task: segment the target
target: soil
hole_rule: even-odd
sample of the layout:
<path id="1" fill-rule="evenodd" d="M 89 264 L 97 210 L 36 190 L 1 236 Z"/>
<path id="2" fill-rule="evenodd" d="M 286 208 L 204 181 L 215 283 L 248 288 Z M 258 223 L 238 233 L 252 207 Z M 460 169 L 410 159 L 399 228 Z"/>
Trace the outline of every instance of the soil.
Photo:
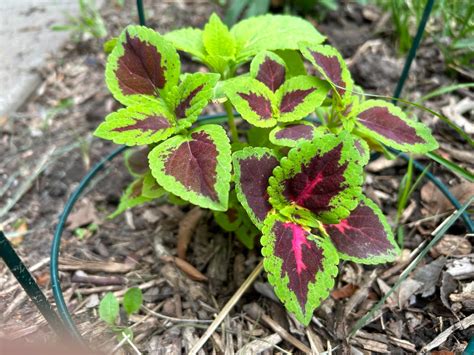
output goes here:
<path id="1" fill-rule="evenodd" d="M 63 236 L 60 273 L 65 298 L 83 337 L 96 349 L 113 349 L 119 341 L 98 315 L 98 302 L 108 290 L 121 297 L 130 286 L 143 288 L 145 309 L 129 319 L 122 314 L 120 324 L 133 326 L 135 346 L 142 352 L 153 354 L 187 352 L 260 261 L 259 246 L 249 251 L 231 235 L 220 230 L 207 210 L 203 212 L 186 253 L 186 261 L 196 269 L 179 267 L 164 256 L 176 255 L 179 222 L 193 211 L 189 206 L 176 206 L 155 202 L 135 208 L 112 220 L 105 218 L 116 208 L 123 190 L 132 180 L 123 165 L 123 157 L 119 156 L 98 175 L 75 207 Z M 275 324 L 314 351 L 325 351 L 374 353 L 419 351 L 448 328 L 448 338 L 432 349 L 460 352 L 474 334 L 474 327 L 449 332 L 449 327 L 467 318 L 474 308 L 472 273 L 454 277 L 448 272 L 458 263 L 473 268 L 472 242 L 462 222 L 458 221 L 429 253 L 376 314 L 373 320 L 351 338 L 349 334 L 355 325 L 394 284 L 411 261 L 418 247 L 426 245 L 435 229 L 453 209 L 425 180 L 410 199 L 401 221 L 404 234 L 402 256 L 393 264 L 366 266 L 342 261 L 334 292 L 316 311 L 312 323 L 305 329 L 278 302 L 263 273 L 243 296 L 203 348 L 202 353 L 252 353 L 258 350 L 267 353 L 300 352 L 295 342 L 282 337 L 262 317 L 252 318 L 256 303 Z M 105 87 L 103 76 L 106 58 L 100 40 L 90 39 L 70 44 L 52 56 L 47 66 L 38 69 L 43 75 L 44 83 L 18 113 L 0 119 L 0 210 L 25 187 L 25 192 L 6 214 L 0 216 L 0 228 L 4 230 L 48 297 L 52 301 L 48 269 L 50 246 L 55 225 L 68 197 L 88 170 L 116 147 L 110 142 L 92 137 L 92 132 L 107 114 L 118 107 Z M 316 27 L 347 57 L 356 83 L 371 93 L 390 96 L 398 80 L 404 60 L 397 55 L 389 22 L 379 10 L 350 3 L 340 11 L 330 14 Z M 53 336 L 46 323 L 16 283 L 5 265 L 0 263 L 0 338 L 48 342 Z M 428 38 L 420 48 L 402 97 L 413 101 L 434 89 L 457 82 L 463 78 L 447 76 L 441 52 Z M 184 26 L 202 27 L 212 10 L 222 14 L 222 9 L 206 2 L 155 2 L 145 1 L 149 26 L 163 33 Z M 399 186 L 407 164 L 402 159 L 388 160 L 382 157 L 368 164 L 365 192 L 381 206 L 393 225 L 395 219 Z M 441 146 L 439 154 L 472 171 L 474 156 L 468 144 L 443 122 L 424 112 L 410 110 L 432 129 Z M 112 4 L 101 10 L 110 34 L 116 36 L 126 24 L 137 21 L 133 2 L 127 0 L 124 9 Z M 473 186 L 434 163 L 430 169 L 463 201 L 473 194 Z M 463 100 L 472 99 L 473 92 L 458 90 L 426 102 L 433 110 L 445 112 Z M 184 71 L 200 67 L 183 55 Z M 114 349 L 115 353 L 135 353 L 129 345 Z M 209 106 L 208 113 L 222 111 L 219 107 Z M 253 348 L 242 348 L 250 342 Z M 204 275 L 205 281 L 195 281 Z"/>

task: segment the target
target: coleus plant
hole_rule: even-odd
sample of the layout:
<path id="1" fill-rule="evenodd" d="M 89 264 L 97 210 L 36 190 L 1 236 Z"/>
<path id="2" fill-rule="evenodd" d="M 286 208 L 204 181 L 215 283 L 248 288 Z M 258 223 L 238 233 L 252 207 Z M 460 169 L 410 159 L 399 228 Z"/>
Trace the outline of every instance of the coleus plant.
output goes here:
<path id="1" fill-rule="evenodd" d="M 278 297 L 301 322 L 308 324 L 315 309 L 328 295 L 338 271 L 339 260 L 349 260 L 366 264 L 382 263 L 394 260 L 399 251 L 388 223 L 380 208 L 362 193 L 364 167 L 368 162 L 371 149 L 384 151 L 385 145 L 405 152 L 425 153 L 438 147 L 427 126 L 406 116 L 400 108 L 381 100 L 366 100 L 360 92 L 355 93 L 354 83 L 343 59 L 335 47 L 320 44 L 325 40 L 310 23 L 296 17 L 267 15 L 244 20 L 230 29 L 214 13 L 203 30 L 187 28 L 171 32 L 163 36 L 148 28 L 129 25 L 118 38 L 106 65 L 106 82 L 112 94 L 125 107 L 108 115 L 95 132 L 97 136 L 130 146 L 144 145 L 142 149 L 126 154 L 127 166 L 135 179 L 127 189 L 114 216 L 135 205 L 167 196 L 172 203 L 190 203 L 213 210 L 216 222 L 228 231 L 232 231 L 249 248 L 253 247 L 253 238 L 260 234 L 265 269 Z M 218 124 L 201 125 L 198 117 L 210 101 L 225 104 L 233 139 L 231 144 L 225 127 Z M 181 73 L 178 49 L 209 67 L 209 72 Z M 247 123 L 248 130 L 238 136 L 235 129 L 233 108 Z M 305 68 L 303 57 L 309 61 L 309 75 Z M 250 61 L 249 73 L 245 73 L 244 64 Z"/>

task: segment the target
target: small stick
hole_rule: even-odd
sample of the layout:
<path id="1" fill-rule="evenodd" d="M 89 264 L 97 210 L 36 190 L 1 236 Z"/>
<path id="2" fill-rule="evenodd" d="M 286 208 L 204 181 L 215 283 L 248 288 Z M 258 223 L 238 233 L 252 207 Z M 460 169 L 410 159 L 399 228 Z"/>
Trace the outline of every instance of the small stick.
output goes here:
<path id="1" fill-rule="evenodd" d="M 198 352 L 207 341 L 213 333 L 246 291 L 260 274 L 263 269 L 263 261 L 260 262 L 236 292 L 226 304 L 213 322 L 209 327 L 204 334 L 193 347 L 189 350 L 189 355 L 196 355 Z"/>
<path id="2" fill-rule="evenodd" d="M 147 313 L 154 316 L 171 322 L 192 323 L 212 323 L 212 320 L 207 320 L 191 319 L 179 318 L 167 316 L 150 309 L 145 306 L 142 305 L 142 309 Z"/>

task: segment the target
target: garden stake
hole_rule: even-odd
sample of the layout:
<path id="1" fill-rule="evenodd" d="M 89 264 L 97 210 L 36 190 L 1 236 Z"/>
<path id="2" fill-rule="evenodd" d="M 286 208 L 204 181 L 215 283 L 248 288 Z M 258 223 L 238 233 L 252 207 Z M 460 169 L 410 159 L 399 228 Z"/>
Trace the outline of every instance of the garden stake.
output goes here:
<path id="1" fill-rule="evenodd" d="M 434 0 L 428 0 L 425 6 L 423 13 L 422 18 L 418 27 L 416 35 L 414 39 L 406 60 L 404 66 L 401 76 L 398 82 L 395 90 L 393 95 L 395 99 L 392 102 L 396 105 L 396 98 L 399 98 L 410 70 L 412 62 L 414 59 L 424 33 L 425 27 L 430 15 L 432 9 L 434 4 Z"/>
<path id="2" fill-rule="evenodd" d="M 38 309 L 47 321 L 49 325 L 58 336 L 63 336 L 65 332 L 60 320 L 45 296 L 32 276 L 2 231 L 0 231 L 0 258 L 2 258 L 7 266 Z"/>
<path id="3" fill-rule="evenodd" d="M 141 0 L 137 0 L 137 8 L 139 17 L 139 21 L 140 25 L 145 26 L 146 26 L 145 13 L 144 14 L 143 1 Z"/>

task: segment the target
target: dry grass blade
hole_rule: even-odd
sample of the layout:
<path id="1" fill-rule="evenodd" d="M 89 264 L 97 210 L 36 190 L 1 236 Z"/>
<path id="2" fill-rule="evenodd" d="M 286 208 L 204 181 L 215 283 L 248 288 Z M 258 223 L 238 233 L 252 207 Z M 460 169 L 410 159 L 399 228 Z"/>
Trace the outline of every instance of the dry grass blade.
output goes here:
<path id="1" fill-rule="evenodd" d="M 214 321 L 209 327 L 204 334 L 198 341 L 190 350 L 189 355 L 196 355 L 198 352 L 211 336 L 213 333 L 245 292 L 259 275 L 263 269 L 263 261 L 260 262 L 250 275 L 226 304 L 218 315 Z"/>

